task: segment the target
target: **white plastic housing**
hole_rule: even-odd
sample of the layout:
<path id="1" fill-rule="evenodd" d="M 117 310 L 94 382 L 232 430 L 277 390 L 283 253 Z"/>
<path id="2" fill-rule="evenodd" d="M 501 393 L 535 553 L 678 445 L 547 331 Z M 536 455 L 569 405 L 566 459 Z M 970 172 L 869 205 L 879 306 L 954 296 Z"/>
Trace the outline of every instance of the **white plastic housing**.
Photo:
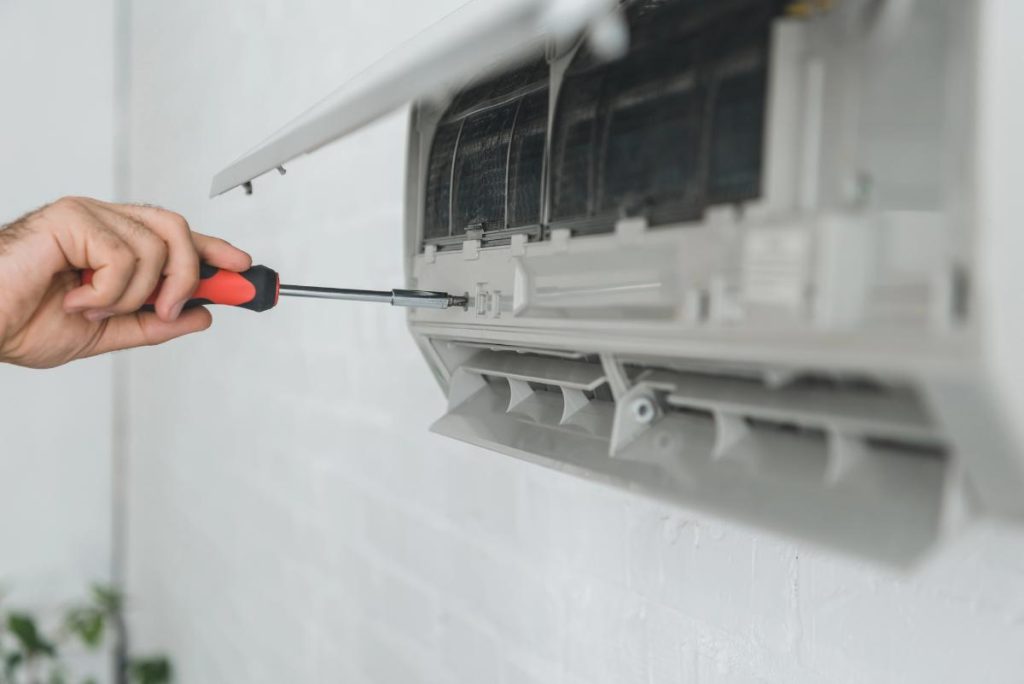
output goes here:
<path id="1" fill-rule="evenodd" d="M 217 176 L 216 194 L 345 134 L 403 102 L 413 100 L 408 146 L 405 239 L 407 287 L 469 295 L 468 309 L 410 311 L 409 327 L 450 402 L 435 431 L 517 457 L 891 563 L 913 563 L 971 514 L 985 513 L 1019 520 L 1024 510 L 1024 369 L 1020 266 L 1024 208 L 1016 180 L 1023 141 L 1024 74 L 1015 41 L 1024 20 L 1024 5 L 1010 0 L 836 0 L 827 12 L 794 13 L 773 22 L 761 197 L 739 206 L 713 206 L 698 221 L 650 227 L 640 218 L 623 219 L 607 234 L 575 235 L 566 229 L 545 230 L 542 242 L 518 233 L 496 245 L 468 232 L 464 241 L 423 242 L 427 164 L 434 132 L 450 100 L 474 71 L 490 74 L 547 46 L 551 64 L 551 116 L 580 31 L 612 55 L 617 31 L 606 0 L 514 1 L 504 8 L 481 1 L 387 59 Z M 795 2 L 786 7 L 813 10 L 819 4 Z"/>
<path id="2" fill-rule="evenodd" d="M 893 2 L 845 2 L 812 19 L 781 18 L 774 25 L 763 198 L 740 207 L 711 208 L 702 221 L 654 228 L 634 219 L 622 220 L 613 234 L 578 236 L 557 229 L 542 243 L 515 236 L 507 246 L 485 246 L 469 238 L 455 251 L 422 245 L 425 163 L 445 101 L 422 103 L 411 114 L 406 239 L 410 287 L 470 294 L 469 310 L 411 312 L 410 327 L 450 399 L 449 412 L 434 427 L 438 432 L 530 460 L 709 509 L 895 564 L 916 559 L 969 508 L 1018 517 L 1024 509 L 1024 463 L 998 399 L 997 385 L 1020 379 L 987 375 L 976 253 L 984 233 L 976 189 L 979 4 L 949 1 Z M 552 102 L 557 101 L 559 78 L 573 54 L 567 53 L 553 61 Z M 602 399 L 590 390 L 608 388 Z"/>

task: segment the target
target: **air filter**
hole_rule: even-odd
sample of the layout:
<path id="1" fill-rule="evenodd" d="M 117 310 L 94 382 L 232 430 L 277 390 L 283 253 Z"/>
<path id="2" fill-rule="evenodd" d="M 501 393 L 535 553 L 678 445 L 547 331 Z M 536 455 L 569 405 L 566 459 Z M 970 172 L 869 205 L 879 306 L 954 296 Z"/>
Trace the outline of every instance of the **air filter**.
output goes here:
<path id="1" fill-rule="evenodd" d="M 540 218 L 544 149 L 547 130 L 548 93 L 548 66 L 545 60 L 537 59 L 524 66 L 473 86 L 457 95 L 445 113 L 434 137 L 428 164 L 424 232 L 425 241 L 463 238 L 468 230 L 499 231 L 518 226 L 539 226 Z"/>
<path id="2" fill-rule="evenodd" d="M 610 63 L 599 62 L 583 46 L 568 70 L 557 105 L 552 140 L 552 226 L 569 226 L 580 232 L 608 232 L 621 216 L 645 216 L 652 225 L 699 218 L 709 204 L 747 201 L 760 196 L 768 47 L 772 20 L 777 13 L 777 2 L 767 0 L 719 2 L 643 0 L 626 5 L 632 43 L 626 58 Z"/>

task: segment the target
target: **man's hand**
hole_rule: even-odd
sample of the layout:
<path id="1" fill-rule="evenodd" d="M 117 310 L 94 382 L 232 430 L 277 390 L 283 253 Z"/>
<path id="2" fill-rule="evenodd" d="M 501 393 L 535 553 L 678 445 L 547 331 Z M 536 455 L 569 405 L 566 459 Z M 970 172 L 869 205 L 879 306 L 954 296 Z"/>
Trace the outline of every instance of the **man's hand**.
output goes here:
<path id="1" fill-rule="evenodd" d="M 182 312 L 182 307 L 198 285 L 200 259 L 224 270 L 243 271 L 251 266 L 251 257 L 222 240 L 191 232 L 184 217 L 156 207 L 113 204 L 85 198 L 63 198 L 0 230 L 0 361 L 38 368 L 53 367 L 78 358 L 132 347 L 157 344 L 210 327 L 212 316 L 202 307 Z M 162 278 L 166 277 L 153 312 L 138 312 Z M 78 271 L 89 268 L 95 271 L 91 284 L 83 285 Z"/>

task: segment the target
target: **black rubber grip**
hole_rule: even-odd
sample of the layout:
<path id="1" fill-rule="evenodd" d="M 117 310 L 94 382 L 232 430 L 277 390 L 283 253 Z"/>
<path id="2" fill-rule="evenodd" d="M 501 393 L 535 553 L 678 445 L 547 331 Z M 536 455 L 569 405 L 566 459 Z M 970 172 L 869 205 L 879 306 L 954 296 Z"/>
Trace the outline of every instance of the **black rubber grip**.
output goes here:
<path id="1" fill-rule="evenodd" d="M 252 300 L 238 306 L 258 312 L 266 311 L 276 306 L 279 296 L 279 277 L 277 272 L 263 265 L 257 265 L 239 274 L 254 285 L 256 294 Z"/>

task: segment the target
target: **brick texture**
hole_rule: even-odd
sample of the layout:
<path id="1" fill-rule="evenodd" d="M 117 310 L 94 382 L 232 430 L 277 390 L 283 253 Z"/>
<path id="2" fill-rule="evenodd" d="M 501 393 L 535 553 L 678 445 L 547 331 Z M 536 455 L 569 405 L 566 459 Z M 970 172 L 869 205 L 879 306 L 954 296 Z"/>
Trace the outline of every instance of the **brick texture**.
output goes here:
<path id="1" fill-rule="evenodd" d="M 402 313 L 385 307 L 289 300 L 273 312 L 217 311 L 213 332 L 130 356 L 132 620 L 139 645 L 171 651 L 183 683 L 356 681 L 379 684 L 657 684 L 705 682 L 866 682 L 1013 681 L 1024 668 L 1024 544 L 1005 529 L 977 529 L 910 576 L 901 576 L 605 488 L 434 436 L 426 428 L 443 410 L 444 400 L 408 336 Z M 206 199 L 210 176 L 224 164 L 378 57 L 457 5 L 457 1 L 184 2 L 132 4 L 134 70 L 131 100 L 132 196 L 182 210 L 197 229 L 224 235 L 297 282 L 383 287 L 399 284 L 405 117 L 399 112 L 353 137 L 291 164 L 287 176 L 257 179 L 254 194 Z"/>

